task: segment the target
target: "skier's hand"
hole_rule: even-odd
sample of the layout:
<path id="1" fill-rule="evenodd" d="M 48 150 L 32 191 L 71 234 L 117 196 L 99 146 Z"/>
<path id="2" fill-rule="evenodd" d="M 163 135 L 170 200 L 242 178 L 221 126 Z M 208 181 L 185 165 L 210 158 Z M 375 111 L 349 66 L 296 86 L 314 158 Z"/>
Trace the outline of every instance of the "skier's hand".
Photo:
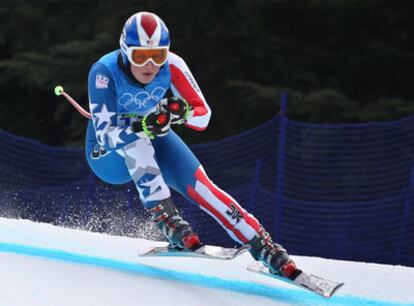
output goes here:
<path id="1" fill-rule="evenodd" d="M 175 97 L 161 99 L 160 104 L 162 109 L 170 113 L 171 117 L 171 124 L 182 124 L 186 122 L 193 117 L 194 112 L 192 106 L 185 100 L 181 98 Z"/>
<path id="2" fill-rule="evenodd" d="M 158 110 L 157 111 L 147 114 L 143 119 L 132 124 L 132 130 L 136 133 L 143 132 L 153 140 L 156 136 L 161 137 L 167 135 L 169 131 L 171 122 L 171 117 L 169 113 Z"/>

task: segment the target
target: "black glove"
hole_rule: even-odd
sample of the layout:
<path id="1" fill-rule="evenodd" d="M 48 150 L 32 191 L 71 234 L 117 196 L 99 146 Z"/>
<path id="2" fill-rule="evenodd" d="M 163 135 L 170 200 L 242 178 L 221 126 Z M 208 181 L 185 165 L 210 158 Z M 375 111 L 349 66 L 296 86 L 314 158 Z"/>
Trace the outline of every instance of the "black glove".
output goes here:
<path id="1" fill-rule="evenodd" d="M 188 121 L 193 115 L 193 109 L 191 105 L 185 100 L 181 98 L 176 97 L 172 97 L 170 98 L 162 99 L 160 103 L 163 110 L 170 113 L 171 117 L 171 123 L 174 124 L 182 124 Z"/>
<path id="2" fill-rule="evenodd" d="M 153 139 L 157 136 L 165 136 L 168 132 L 170 128 L 171 118 L 170 113 L 164 112 L 158 110 L 145 116 L 142 120 L 132 123 L 132 129 L 135 133 L 144 132 L 149 138 Z"/>

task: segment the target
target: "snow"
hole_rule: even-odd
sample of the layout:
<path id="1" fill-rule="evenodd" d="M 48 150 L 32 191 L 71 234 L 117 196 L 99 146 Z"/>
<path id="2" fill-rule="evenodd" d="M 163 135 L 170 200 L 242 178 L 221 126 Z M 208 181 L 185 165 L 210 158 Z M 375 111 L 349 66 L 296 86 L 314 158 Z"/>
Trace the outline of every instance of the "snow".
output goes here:
<path id="1" fill-rule="evenodd" d="M 162 258 L 142 258 L 137 255 L 146 251 L 152 246 L 166 244 L 160 242 L 94 233 L 27 221 L 0 218 L 0 306 L 74 306 L 94 306 L 165 305 L 173 306 L 200 305 L 307 305 L 383 305 L 391 306 L 414 305 L 414 268 L 366 263 L 334 260 L 312 257 L 292 256 L 299 266 L 304 270 L 345 284 L 332 298 L 328 300 L 283 282 L 246 271 L 246 267 L 253 259 L 246 253 L 231 261 L 191 258 L 166 257 Z"/>

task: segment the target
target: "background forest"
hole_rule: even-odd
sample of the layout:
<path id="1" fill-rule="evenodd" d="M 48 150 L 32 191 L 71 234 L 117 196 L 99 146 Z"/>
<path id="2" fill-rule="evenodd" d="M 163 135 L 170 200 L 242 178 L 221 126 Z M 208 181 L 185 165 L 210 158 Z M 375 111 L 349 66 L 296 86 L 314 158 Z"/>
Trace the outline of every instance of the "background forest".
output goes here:
<path id="1" fill-rule="evenodd" d="M 329 123 L 360 122 L 393 120 L 414 113 L 414 88 L 413 84 L 414 66 L 414 1 L 378 1 L 329 0 L 323 1 L 1 1 L 0 6 L 0 128 L 54 146 L 83 146 L 86 121 L 61 97 L 54 96 L 53 87 L 61 83 L 69 93 L 87 108 L 87 76 L 90 66 L 107 52 L 118 48 L 119 35 L 125 20 L 136 11 L 148 10 L 156 13 L 164 20 L 169 28 L 172 41 L 171 50 L 183 57 L 192 71 L 213 111 L 213 116 L 209 129 L 203 134 L 181 128 L 180 132 L 190 142 L 203 142 L 219 139 L 259 125 L 279 112 L 281 91 L 287 91 L 289 95 L 288 116 L 292 119 L 308 122 Z"/>

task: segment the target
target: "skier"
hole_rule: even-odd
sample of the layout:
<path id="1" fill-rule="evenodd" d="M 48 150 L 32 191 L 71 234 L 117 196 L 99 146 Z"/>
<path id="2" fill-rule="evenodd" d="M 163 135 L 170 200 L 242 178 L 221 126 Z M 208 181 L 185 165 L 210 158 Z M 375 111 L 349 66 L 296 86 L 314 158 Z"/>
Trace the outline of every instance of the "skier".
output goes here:
<path id="1" fill-rule="evenodd" d="M 260 261 L 274 274 L 292 277 L 298 270 L 283 247 L 273 242 L 269 235 L 255 218 L 240 206 L 238 202 L 219 188 L 209 179 L 200 163 L 188 147 L 171 128 L 172 125 L 183 124 L 194 130 L 199 131 L 206 129 L 211 115 L 211 111 L 191 72 L 182 58 L 169 51 L 170 41 L 168 29 L 162 20 L 155 14 L 148 12 L 138 12 L 130 17 L 124 25 L 120 39 L 120 48 L 103 56 L 91 68 L 88 79 L 89 105 L 92 117 L 88 124 L 86 146 L 86 152 L 88 163 L 97 176 L 108 183 L 122 184 L 132 180 L 135 184 L 143 205 L 169 242 L 171 247 L 194 250 L 202 245 L 198 236 L 180 215 L 171 199 L 170 188 L 177 190 L 180 194 L 210 214 L 227 232 L 237 243 L 250 245 L 250 252 L 255 259 Z M 173 96 L 168 98 L 165 96 L 170 88 Z"/>

